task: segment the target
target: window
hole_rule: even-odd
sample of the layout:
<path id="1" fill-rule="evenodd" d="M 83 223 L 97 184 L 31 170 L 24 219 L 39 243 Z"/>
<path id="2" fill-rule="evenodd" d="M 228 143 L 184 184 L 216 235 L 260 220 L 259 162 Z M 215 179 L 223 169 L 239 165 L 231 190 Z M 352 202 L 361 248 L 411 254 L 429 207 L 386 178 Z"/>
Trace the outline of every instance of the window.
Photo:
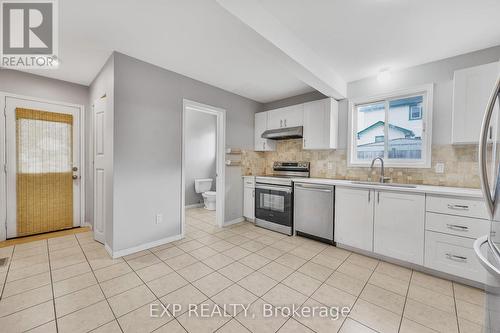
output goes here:
<path id="1" fill-rule="evenodd" d="M 351 116 L 352 135 L 350 142 L 350 166 L 369 166 L 372 160 L 377 157 L 383 157 L 387 166 L 400 167 L 430 167 L 431 131 L 425 129 L 430 127 L 430 122 L 432 118 L 432 85 L 363 100 L 352 101 Z"/>
<path id="2" fill-rule="evenodd" d="M 417 120 L 422 119 L 422 106 L 420 105 L 413 105 L 409 107 L 409 120 Z"/>

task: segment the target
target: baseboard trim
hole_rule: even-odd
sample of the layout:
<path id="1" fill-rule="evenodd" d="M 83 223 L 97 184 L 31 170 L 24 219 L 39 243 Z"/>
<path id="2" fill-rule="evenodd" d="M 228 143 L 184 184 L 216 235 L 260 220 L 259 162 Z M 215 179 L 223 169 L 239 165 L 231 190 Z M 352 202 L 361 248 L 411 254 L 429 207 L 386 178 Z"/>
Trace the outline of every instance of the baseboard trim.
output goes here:
<path id="1" fill-rule="evenodd" d="M 225 221 L 223 225 L 224 227 L 229 226 L 233 224 L 239 223 L 245 221 L 245 218 L 244 217 L 240 217 L 229 221 Z"/>
<path id="2" fill-rule="evenodd" d="M 112 257 L 113 257 L 113 253 L 111 248 L 110 248 L 108 244 L 104 244 L 104 247 L 107 253 Z"/>
<path id="3" fill-rule="evenodd" d="M 117 258 L 125 256 L 134 253 L 152 248 L 158 246 L 166 244 L 171 242 L 176 241 L 182 238 L 182 234 L 178 234 L 180 235 L 177 235 L 165 238 L 155 241 L 143 244 L 133 247 L 124 249 L 117 251 L 112 252 L 111 256 L 114 258 Z"/>
<path id="4" fill-rule="evenodd" d="M 91 225 L 90 222 L 87 221 L 85 222 L 80 226 L 83 227 L 87 227 L 91 229 L 92 231 L 93 229 L 92 223 Z"/>
<path id="5" fill-rule="evenodd" d="M 199 203 L 199 204 L 186 205 L 185 208 L 185 209 L 198 208 L 204 207 L 204 204 L 203 203 Z"/>

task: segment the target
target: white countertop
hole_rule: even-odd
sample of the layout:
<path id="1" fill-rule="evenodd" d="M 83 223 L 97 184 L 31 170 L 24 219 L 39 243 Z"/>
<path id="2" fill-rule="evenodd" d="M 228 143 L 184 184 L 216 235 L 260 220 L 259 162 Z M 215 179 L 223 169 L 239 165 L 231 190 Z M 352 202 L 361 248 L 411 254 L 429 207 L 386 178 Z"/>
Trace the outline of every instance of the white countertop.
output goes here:
<path id="1" fill-rule="evenodd" d="M 422 185 L 408 184 L 416 187 L 400 187 L 388 186 L 373 184 L 360 184 L 355 181 L 320 178 L 294 178 L 293 181 L 295 182 L 330 185 L 363 188 L 367 188 L 403 192 L 413 192 L 440 195 L 455 196 L 475 198 L 482 198 L 483 195 L 480 189 L 465 188 L 440 186 Z"/>

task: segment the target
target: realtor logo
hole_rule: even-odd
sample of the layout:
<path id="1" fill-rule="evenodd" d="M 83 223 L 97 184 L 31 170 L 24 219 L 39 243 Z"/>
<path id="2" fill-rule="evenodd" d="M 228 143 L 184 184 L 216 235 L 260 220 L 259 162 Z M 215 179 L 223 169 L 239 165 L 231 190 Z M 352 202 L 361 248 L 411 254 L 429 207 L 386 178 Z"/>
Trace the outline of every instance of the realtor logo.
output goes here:
<path id="1" fill-rule="evenodd" d="M 2 20 L 1 29 L 1 61 L 0 66 L 8 68 L 23 69 L 57 68 L 58 64 L 57 57 L 58 46 L 57 29 L 57 5 L 56 0 L 34 1 L 24 1 L 0 0 L 1 8 L 0 16 Z"/>

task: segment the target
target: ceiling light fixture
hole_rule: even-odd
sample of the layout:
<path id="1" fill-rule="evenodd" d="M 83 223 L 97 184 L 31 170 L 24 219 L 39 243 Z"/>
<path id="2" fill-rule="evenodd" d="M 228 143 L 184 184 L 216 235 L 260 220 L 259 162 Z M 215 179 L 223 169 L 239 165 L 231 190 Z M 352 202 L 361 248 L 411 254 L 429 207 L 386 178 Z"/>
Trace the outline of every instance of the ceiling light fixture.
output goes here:
<path id="1" fill-rule="evenodd" d="M 390 69 L 384 69 L 380 70 L 377 76 L 377 81 L 380 83 L 387 83 L 391 78 L 391 72 L 388 70 Z"/>

